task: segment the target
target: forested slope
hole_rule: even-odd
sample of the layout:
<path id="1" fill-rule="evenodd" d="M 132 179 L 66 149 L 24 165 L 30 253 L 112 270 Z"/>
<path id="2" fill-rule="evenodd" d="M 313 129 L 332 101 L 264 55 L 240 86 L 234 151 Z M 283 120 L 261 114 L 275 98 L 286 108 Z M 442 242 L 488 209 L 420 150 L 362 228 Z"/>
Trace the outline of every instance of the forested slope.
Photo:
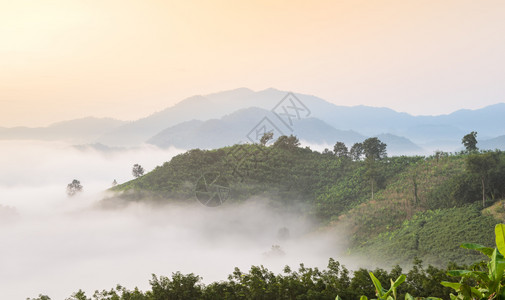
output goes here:
<path id="1" fill-rule="evenodd" d="M 271 200 L 272 209 L 295 209 L 300 213 L 316 220 L 323 227 L 344 225 L 352 235 L 350 252 L 366 253 L 372 256 L 376 255 L 386 263 L 409 263 L 416 256 L 438 265 L 443 265 L 450 261 L 469 263 L 479 259 L 478 255 L 460 253 L 457 249 L 462 242 L 471 241 L 486 244 L 492 242 L 492 225 L 498 222 L 496 215 L 482 214 L 482 178 L 485 177 L 484 205 L 489 206 L 505 196 L 505 154 L 500 152 L 465 154 L 438 153 L 429 157 L 389 157 L 379 155 L 373 160 L 363 152 L 359 155 L 352 151 L 327 150 L 321 153 L 300 147 L 296 137 L 283 137 L 270 146 L 246 144 L 212 150 L 191 150 L 175 157 L 144 176 L 113 188 L 118 194 L 114 199 L 129 201 L 140 201 L 196 203 L 195 190 L 198 180 L 207 173 L 219 174 L 221 181 L 230 186 L 229 197 L 225 205 L 246 201 L 252 197 L 263 197 Z M 492 155 L 495 163 L 484 171 L 477 172 L 469 167 L 469 158 L 481 158 Z"/>

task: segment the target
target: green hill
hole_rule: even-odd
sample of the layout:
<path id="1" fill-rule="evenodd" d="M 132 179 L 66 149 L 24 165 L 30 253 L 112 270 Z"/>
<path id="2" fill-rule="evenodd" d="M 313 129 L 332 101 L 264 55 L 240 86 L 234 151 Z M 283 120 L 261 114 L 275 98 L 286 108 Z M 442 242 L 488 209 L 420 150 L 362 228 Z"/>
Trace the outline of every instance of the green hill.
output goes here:
<path id="1" fill-rule="evenodd" d="M 294 210 L 319 222 L 321 228 L 345 225 L 352 235 L 350 253 L 364 253 L 388 263 L 409 263 L 415 257 L 440 265 L 452 261 L 459 263 L 469 263 L 481 258 L 470 253 L 457 251 L 459 244 L 470 241 L 486 245 L 492 243 L 492 225 L 497 223 L 492 213 L 482 214 L 481 176 L 467 171 L 466 162 L 468 155 L 462 154 L 449 155 L 442 153 L 429 157 L 412 156 L 388 157 L 372 162 L 361 159 L 353 160 L 347 156 L 339 157 L 331 151 L 318 152 L 298 147 L 296 139 L 283 143 L 276 142 L 273 146 L 251 145 L 236 145 L 215 150 L 192 150 L 174 157 L 144 176 L 113 188 L 118 194 L 114 197 L 103 201 L 139 201 L 196 203 L 195 192 L 198 180 L 207 174 L 218 174 L 223 185 L 229 186 L 229 198 L 225 204 L 245 202 L 252 197 L 264 197 L 271 200 L 272 209 Z M 494 152 L 498 160 L 485 175 L 487 207 L 505 196 L 505 153 Z M 375 192 L 372 200 L 372 186 Z"/>

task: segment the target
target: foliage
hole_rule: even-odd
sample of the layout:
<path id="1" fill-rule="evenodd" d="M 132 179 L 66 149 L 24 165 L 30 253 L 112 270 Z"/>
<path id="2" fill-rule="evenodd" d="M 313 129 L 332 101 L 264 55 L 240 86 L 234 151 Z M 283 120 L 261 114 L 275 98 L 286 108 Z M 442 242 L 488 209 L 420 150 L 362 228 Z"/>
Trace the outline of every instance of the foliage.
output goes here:
<path id="1" fill-rule="evenodd" d="M 134 164 L 132 169 L 132 173 L 135 178 L 137 178 L 143 175 L 144 173 L 144 169 L 141 165 L 137 164 Z"/>
<path id="2" fill-rule="evenodd" d="M 478 150 L 477 146 L 476 146 L 478 142 L 477 143 L 476 135 L 477 137 L 477 132 L 473 131 L 472 132 L 466 135 L 462 138 L 462 143 L 465 147 L 467 152 L 470 152 L 468 153 L 474 152 Z"/>
<path id="3" fill-rule="evenodd" d="M 271 140 L 272 140 L 274 135 L 273 132 L 269 131 L 271 132 L 265 132 L 261 138 L 260 139 L 260 143 L 261 145 L 266 146 L 267 143 Z"/>
<path id="4" fill-rule="evenodd" d="M 388 264 L 393 264 L 397 263 L 404 264 L 416 256 L 431 264 L 442 265 L 450 261 L 462 264 L 469 264 L 481 260 L 483 256 L 460 249 L 459 244 L 472 241 L 489 245 L 493 242 L 493 235 L 492 228 L 498 222 L 490 216 L 482 215 L 477 205 L 471 205 L 463 207 L 450 209 L 443 209 L 418 213 L 408 220 L 404 221 L 400 228 L 389 232 L 380 233 L 376 236 L 365 239 L 355 248 L 358 253 L 366 253 L 376 259 Z"/>
<path id="5" fill-rule="evenodd" d="M 73 196 L 77 194 L 78 193 L 82 192 L 83 188 L 79 180 L 74 179 L 72 182 L 67 185 L 67 189 L 66 189 L 68 197 L 69 196 Z"/>
<path id="6" fill-rule="evenodd" d="M 394 281 L 391 278 L 391 285 L 389 289 L 385 290 L 382 286 L 380 282 L 374 275 L 372 272 L 369 272 L 371 278 L 373 283 L 376 290 L 376 295 L 378 298 L 376 299 L 385 300 L 396 300 L 397 298 L 397 289 L 401 283 L 402 284 L 406 279 L 406 276 L 402 274 Z M 369 299 L 365 296 L 363 296 L 359 299 L 364 300 L 365 300 Z M 411 295 L 407 294 L 406 298 Z M 392 293 L 393 297 L 390 296 Z"/>
<path id="7" fill-rule="evenodd" d="M 199 299 L 202 295 L 202 286 L 199 282 L 201 281 L 201 277 L 193 274 L 184 275 L 178 272 L 172 274 L 172 279 L 162 276 L 159 278 L 153 274 L 150 282 L 152 290 L 146 293 L 149 299 L 157 300 L 170 299 L 178 300 L 193 299 Z"/>
<path id="8" fill-rule="evenodd" d="M 289 266 L 285 267 L 282 273 L 276 274 L 261 266 L 252 266 L 248 272 L 243 272 L 237 268 L 229 275 L 227 280 L 213 282 L 206 285 L 201 282 L 201 277 L 191 274 L 172 273 L 170 277 L 152 275 L 150 282 L 150 289 L 144 292 L 136 288 L 130 290 L 119 285 L 109 290 L 95 291 L 92 300 L 154 300 L 177 299 L 197 299 L 210 300 L 225 299 L 229 300 L 242 299 L 276 299 L 285 300 L 298 299 L 302 300 L 321 299 L 335 299 L 336 294 L 345 299 L 355 299 L 361 296 L 372 298 L 376 292 L 376 287 L 381 287 L 380 282 L 393 282 L 393 287 L 388 291 L 381 290 L 380 299 L 388 299 L 387 296 L 396 294 L 396 298 L 401 298 L 421 287 L 424 289 L 422 295 L 428 294 L 437 297 L 447 299 L 449 289 L 439 285 L 440 280 L 449 280 L 449 276 L 444 274 L 452 269 L 437 269 L 431 266 L 425 271 L 419 261 L 414 270 L 409 271 L 406 275 L 402 275 L 402 270 L 398 265 L 389 271 L 382 269 L 376 269 L 372 271 L 374 280 L 370 280 L 371 270 L 361 269 L 351 272 L 337 261 L 330 258 L 326 269 L 313 268 L 300 264 L 297 270 L 292 270 Z M 76 300 L 89 299 L 83 291 L 79 290 L 68 299 Z M 38 296 L 40 300 L 51 298 L 42 298 Z"/>
<path id="9" fill-rule="evenodd" d="M 463 244 L 461 247 L 468 249 L 476 250 L 488 256 L 489 260 L 484 268 L 482 264 L 471 270 L 452 270 L 448 272 L 449 275 L 462 278 L 459 282 L 453 282 L 443 281 L 442 285 L 453 288 L 458 294 L 456 295 L 451 294 L 451 299 L 505 299 L 505 259 L 502 253 L 505 253 L 505 224 L 497 224 L 495 227 L 495 239 L 497 248 L 491 248 L 483 246 L 479 244 Z"/>
<path id="10" fill-rule="evenodd" d="M 37 298 L 27 298 L 27 300 L 51 300 L 51 298 L 49 296 L 40 294 L 39 295 Z"/>
<path id="11" fill-rule="evenodd" d="M 292 151 L 295 151 L 300 145 L 300 143 L 297 137 L 292 135 L 288 136 L 282 135 L 284 136 L 281 136 L 274 142 L 273 147 L 276 148 Z"/>
<path id="12" fill-rule="evenodd" d="M 336 156 L 340 158 L 347 157 L 349 157 L 349 151 L 346 145 L 342 142 L 336 142 L 336 144 L 334 146 L 333 151 Z"/>
<path id="13" fill-rule="evenodd" d="M 351 158 L 355 161 L 359 161 L 363 155 L 364 153 L 363 144 L 361 143 L 356 143 L 351 147 L 350 152 L 350 154 Z"/>
<path id="14" fill-rule="evenodd" d="M 86 297 L 85 292 L 81 290 L 79 290 L 73 294 L 68 298 L 65 299 L 68 300 L 91 300 L 90 298 Z"/>
<path id="15" fill-rule="evenodd" d="M 486 185 L 489 176 L 493 169 L 498 166 L 499 158 L 499 152 L 486 152 L 488 153 L 476 154 L 471 154 L 466 158 L 467 168 L 470 172 L 479 176 L 481 182 L 482 190 L 482 206 L 485 207 Z"/>
<path id="16" fill-rule="evenodd" d="M 366 158 L 370 160 L 379 160 L 385 158 L 387 155 L 386 149 L 387 145 L 379 140 L 377 137 L 367 138 L 362 144 L 363 146 L 363 152 Z"/>
<path id="17" fill-rule="evenodd" d="M 371 245 L 389 233 L 404 229 L 404 223 L 417 216 L 434 214 L 452 220 L 462 214 L 458 209 L 480 201 L 482 195 L 481 182 L 476 174 L 467 169 L 467 159 L 473 155 L 489 155 L 497 158 L 495 166 L 487 173 L 485 195 L 487 201 L 495 201 L 505 196 L 505 153 L 499 152 L 465 155 L 449 155 L 437 153 L 431 157 L 411 156 L 385 157 L 381 154 L 369 157 L 382 157 L 378 160 L 340 157 L 329 152 L 325 154 L 296 146 L 298 142 L 296 137 L 284 136 L 276 145 L 266 146 L 259 144 L 244 144 L 213 150 L 194 149 L 179 155 L 143 176 L 110 189 L 121 193 L 116 197 L 128 201 L 147 201 L 146 198 L 160 203 L 178 201 L 198 203 L 195 197 L 195 186 L 201 175 L 210 172 L 217 173 L 230 184 L 229 202 L 241 202 L 255 196 L 271 199 L 272 209 L 290 210 L 314 218 L 322 226 L 332 226 L 335 221 L 348 227 L 352 235 L 351 252 L 358 250 L 376 251 Z M 486 241 L 489 237 L 487 227 L 491 222 L 491 217 L 481 215 L 477 208 L 473 208 L 471 215 L 476 217 L 467 224 L 476 232 L 481 229 L 484 234 L 480 239 Z M 456 227 L 442 229 L 440 235 L 435 235 L 432 243 L 436 244 L 448 237 L 451 243 L 446 245 L 452 247 L 461 242 L 451 238 L 461 237 Z M 440 264 L 446 261 L 443 252 L 435 246 L 418 255 L 431 263 Z M 416 254 L 412 247 L 394 257 L 406 261 L 412 260 Z M 455 257 L 456 261 L 469 263 L 479 258 L 463 253 L 461 258 Z M 400 241 L 392 237 L 390 242 L 381 243 L 387 246 Z M 373 187 L 374 199 L 369 196 Z M 384 254 L 394 251 L 388 249 Z M 402 249 L 398 243 L 397 248 Z"/>

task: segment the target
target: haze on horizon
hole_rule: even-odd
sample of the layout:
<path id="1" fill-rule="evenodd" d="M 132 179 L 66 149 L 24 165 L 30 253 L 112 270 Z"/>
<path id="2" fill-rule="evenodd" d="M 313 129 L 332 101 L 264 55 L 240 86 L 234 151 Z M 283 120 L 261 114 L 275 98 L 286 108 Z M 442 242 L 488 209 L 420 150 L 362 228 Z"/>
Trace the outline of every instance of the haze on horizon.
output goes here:
<path id="1" fill-rule="evenodd" d="M 271 87 L 314 95 L 339 105 L 359 105 L 382 106 L 416 115 L 449 113 L 462 108 L 473 109 L 505 101 L 505 60 L 502 55 L 505 51 L 505 3 L 501 1 L 425 1 L 421 3 L 398 1 L 316 1 L 311 3 L 300 1 L 252 1 L 244 2 L 222 1 L 146 2 L 124 1 L 91 2 L 85 1 L 2 1 L 0 8 L 0 126 L 43 126 L 58 121 L 90 116 L 135 120 L 170 106 L 187 97 L 243 87 L 259 90 Z"/>

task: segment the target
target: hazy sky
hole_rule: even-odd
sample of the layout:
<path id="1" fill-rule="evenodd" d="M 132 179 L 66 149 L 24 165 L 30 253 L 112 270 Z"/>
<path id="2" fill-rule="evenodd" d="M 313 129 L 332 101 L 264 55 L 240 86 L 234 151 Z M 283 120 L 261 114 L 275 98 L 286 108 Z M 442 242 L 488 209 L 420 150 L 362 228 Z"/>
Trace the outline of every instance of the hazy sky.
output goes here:
<path id="1" fill-rule="evenodd" d="M 505 101 L 505 1 L 362 1 L 356 0 L 334 1 L 102 1 L 0 0 L 0 126 L 30 125 L 46 125 L 52 122 L 86 116 L 107 116 L 123 119 L 136 119 L 167 107 L 188 96 L 244 87 L 259 90 L 270 87 L 316 95 L 337 104 L 384 106 L 414 114 L 437 114 L 451 112 L 459 108 L 474 108 Z"/>

